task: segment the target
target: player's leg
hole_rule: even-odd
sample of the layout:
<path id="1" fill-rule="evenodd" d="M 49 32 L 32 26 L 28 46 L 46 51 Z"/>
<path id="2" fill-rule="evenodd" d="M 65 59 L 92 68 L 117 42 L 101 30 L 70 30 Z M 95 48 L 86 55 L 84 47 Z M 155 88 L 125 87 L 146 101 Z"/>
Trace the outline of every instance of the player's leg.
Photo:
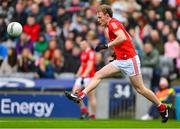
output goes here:
<path id="1" fill-rule="evenodd" d="M 142 95 L 155 104 L 156 104 L 156 105 L 159 109 L 160 113 L 162 117 L 162 122 L 166 122 L 168 119 L 168 110 L 165 104 L 162 104 L 160 101 L 151 90 L 145 87 L 143 82 L 142 75 L 140 74 L 136 74 L 138 75 L 130 76 L 130 78 L 131 82 L 134 87 L 138 93 Z"/>
<path id="2" fill-rule="evenodd" d="M 112 64 L 112 62 L 108 64 L 98 71 L 97 71 L 92 79 L 88 85 L 83 91 L 78 93 L 78 95 L 72 94 L 74 93 L 65 92 L 66 97 L 75 102 L 76 103 L 82 103 L 82 98 L 87 94 L 97 87 L 101 80 L 106 77 L 112 74 L 119 72 L 120 70 L 119 68 Z"/>
<path id="3" fill-rule="evenodd" d="M 76 94 L 77 93 L 83 90 L 84 87 L 81 85 L 82 78 L 80 77 L 76 78 L 76 79 L 72 89 L 72 92 Z M 81 106 L 85 105 L 83 103 L 79 103 L 80 107 Z"/>
<path id="4" fill-rule="evenodd" d="M 120 69 L 119 69 L 111 63 L 108 64 L 98 71 L 97 71 L 89 84 L 83 91 L 83 93 L 87 94 L 91 91 L 96 88 L 102 79 L 111 75 L 120 71 Z"/>
<path id="5" fill-rule="evenodd" d="M 168 119 L 168 114 L 166 115 L 167 110 L 166 105 L 161 103 L 160 101 L 151 90 L 145 87 L 143 81 L 141 72 L 140 67 L 140 61 L 138 56 L 134 56 L 136 57 L 129 59 L 125 61 L 121 61 L 120 65 L 122 70 L 125 71 L 125 72 L 130 78 L 132 84 L 138 93 L 142 95 L 152 102 L 158 107 L 162 117 L 162 122 L 166 122 Z M 124 66 L 125 65 L 127 66 Z"/>
<path id="6" fill-rule="evenodd" d="M 73 87 L 72 90 L 73 93 L 77 93 L 83 90 L 84 87 L 81 85 L 82 78 L 80 77 L 76 79 Z M 83 101 L 80 103 L 79 104 L 81 110 L 80 119 L 87 119 L 89 116 L 88 110 L 86 106 Z"/>
<path id="7" fill-rule="evenodd" d="M 130 79 L 132 84 L 138 93 L 143 95 L 144 96 L 152 102 L 157 105 L 157 106 L 161 104 L 161 102 L 159 100 L 152 91 L 145 87 L 143 82 L 142 75 L 140 74 L 134 76 L 130 76 Z"/>
<path id="8" fill-rule="evenodd" d="M 96 117 L 96 100 L 95 91 L 94 90 L 90 92 L 89 92 L 87 96 L 88 96 L 89 104 L 90 104 L 91 112 L 90 111 L 91 115 L 90 113 L 90 118 L 95 119 Z"/>

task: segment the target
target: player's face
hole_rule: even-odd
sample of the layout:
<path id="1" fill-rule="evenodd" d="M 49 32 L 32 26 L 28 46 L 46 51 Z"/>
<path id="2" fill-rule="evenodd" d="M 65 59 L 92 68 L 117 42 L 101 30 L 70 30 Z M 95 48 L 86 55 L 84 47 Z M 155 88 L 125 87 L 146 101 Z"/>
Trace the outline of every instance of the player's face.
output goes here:
<path id="1" fill-rule="evenodd" d="M 80 43 L 80 47 L 82 50 L 86 50 L 87 42 L 85 41 L 81 41 Z"/>
<path id="2" fill-rule="evenodd" d="M 108 22 L 108 18 L 106 13 L 105 15 L 103 12 L 98 12 L 97 15 L 97 19 L 98 23 L 102 26 L 106 26 Z"/>

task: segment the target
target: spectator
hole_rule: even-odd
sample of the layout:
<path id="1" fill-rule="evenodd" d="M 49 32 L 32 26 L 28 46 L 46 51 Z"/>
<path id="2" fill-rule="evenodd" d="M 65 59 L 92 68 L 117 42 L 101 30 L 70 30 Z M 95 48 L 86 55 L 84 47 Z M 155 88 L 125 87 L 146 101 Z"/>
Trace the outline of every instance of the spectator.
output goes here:
<path id="1" fill-rule="evenodd" d="M 161 77 L 159 85 L 159 89 L 156 93 L 156 95 L 159 99 L 161 102 L 165 103 L 174 104 L 175 100 L 175 93 L 174 89 L 170 87 L 167 79 L 163 77 Z M 159 114 L 156 106 L 152 105 L 149 109 L 148 113 L 140 118 L 143 120 L 149 120 L 157 118 L 159 118 L 159 115 L 161 114 Z M 169 116 L 172 118 L 174 118 L 174 114 L 175 115 L 173 110 L 171 109 L 169 113 L 171 114 Z"/>
<path id="2" fill-rule="evenodd" d="M 34 0 L 27 0 L 26 2 L 25 0 L 26 9 L 25 10 L 28 14 L 29 15 L 31 11 L 31 8 L 34 2 Z"/>
<path id="3" fill-rule="evenodd" d="M 72 54 L 73 59 L 72 72 L 75 73 L 78 69 L 80 65 L 80 55 L 81 49 L 80 51 L 79 45 L 78 47 L 77 45 L 73 47 Z"/>
<path id="4" fill-rule="evenodd" d="M 54 53 L 51 63 L 53 66 L 55 73 L 56 73 L 60 74 L 63 70 L 64 62 L 64 58 L 61 50 L 60 49 L 56 49 L 54 52 Z"/>
<path id="5" fill-rule="evenodd" d="M 41 57 L 40 56 L 48 47 L 48 41 L 46 39 L 44 34 L 40 34 L 39 38 L 38 39 L 34 44 L 34 52 L 37 57 Z"/>
<path id="6" fill-rule="evenodd" d="M 67 39 L 65 43 L 65 48 L 64 57 L 66 64 L 63 69 L 65 72 L 71 72 L 75 73 L 77 70 L 80 64 L 80 59 L 79 55 L 80 53 L 80 49 L 78 47 L 74 48 L 75 46 L 73 41 L 69 39 Z M 78 55 L 78 51 L 79 49 L 79 53 Z"/>
<path id="7" fill-rule="evenodd" d="M 18 61 L 16 51 L 14 48 L 9 48 L 8 51 L 8 55 L 2 63 L 0 67 L 0 74 L 3 75 L 8 75 L 15 74 L 17 72 L 18 66 Z"/>
<path id="8" fill-rule="evenodd" d="M 4 17 L 0 15 L 0 27 L 1 25 L 0 30 L 0 42 L 6 41 L 8 39 L 7 30 L 7 26 L 4 20 Z"/>
<path id="9" fill-rule="evenodd" d="M 71 7 L 67 8 L 67 11 L 73 14 L 74 13 L 76 13 L 80 11 L 81 9 L 82 6 L 83 8 L 83 3 L 79 0 L 72 0 L 70 4 L 70 6 Z"/>
<path id="10" fill-rule="evenodd" d="M 130 14 L 134 12 L 139 11 L 141 10 L 141 6 L 137 3 L 137 0 L 128 0 L 128 13 L 130 13 Z"/>
<path id="11" fill-rule="evenodd" d="M 160 62 L 159 53 L 157 50 L 157 49 L 154 48 L 151 43 L 145 43 L 144 48 L 144 52 L 143 50 L 141 58 L 142 62 L 141 63 L 142 67 L 148 67 L 153 69 L 153 76 L 152 80 L 151 89 L 154 90 L 158 87 L 160 76 L 161 71 L 160 73 L 160 71 L 159 60 Z"/>
<path id="12" fill-rule="evenodd" d="M 87 23 L 92 23 L 96 21 L 95 16 L 93 13 L 93 11 L 89 8 L 88 7 L 85 11 L 85 19 L 89 22 Z"/>
<path id="13" fill-rule="evenodd" d="M 68 33 L 68 37 L 67 38 L 74 41 L 76 36 L 76 32 L 75 31 L 71 31 Z"/>
<path id="14" fill-rule="evenodd" d="M 42 3 L 42 8 L 41 6 L 42 10 L 42 11 L 44 15 L 48 14 L 51 15 L 53 20 L 55 20 L 56 16 L 57 8 L 57 4 L 55 4 L 55 2 L 51 0 L 43 0 Z"/>
<path id="15" fill-rule="evenodd" d="M 164 45 L 161 39 L 160 40 L 160 36 L 157 30 L 152 30 L 150 33 L 150 38 L 149 36 L 150 40 L 151 44 L 152 42 L 153 47 L 157 49 L 160 55 L 163 55 L 164 53 Z"/>
<path id="16" fill-rule="evenodd" d="M 173 33 L 170 33 L 168 36 L 168 42 L 166 42 L 164 48 L 165 46 L 165 54 L 164 55 L 173 59 L 174 65 L 175 63 L 174 73 L 177 73 L 178 76 L 179 72 L 178 74 L 178 69 L 179 67 L 178 62 L 180 58 L 180 46 L 178 42 L 176 41 L 175 36 Z"/>
<path id="17" fill-rule="evenodd" d="M 164 55 L 171 58 L 175 60 L 180 57 L 180 46 L 176 39 L 175 40 L 175 35 L 172 33 L 171 32 L 168 36 L 168 42 L 166 42 L 164 48 L 165 48 L 165 52 Z"/>
<path id="18" fill-rule="evenodd" d="M 102 28 L 104 27 L 102 27 L 96 26 L 98 25 L 94 22 L 89 23 L 89 24 L 88 28 L 89 26 L 89 31 L 92 31 L 90 30 L 95 31 L 96 31 L 97 27 Z M 103 29 L 101 30 L 103 31 Z M 98 31 L 99 31 L 99 30 L 98 29 Z M 103 33 L 103 34 L 104 34 L 105 33 Z"/>
<path id="19" fill-rule="evenodd" d="M 115 0 L 112 4 L 112 9 L 114 13 L 113 12 L 113 17 L 118 19 L 119 20 L 124 23 L 125 22 L 127 22 L 127 13 L 126 15 L 128 7 L 127 6 L 127 1 L 123 0 Z"/>
<path id="20" fill-rule="evenodd" d="M 151 26 L 148 24 L 147 23 L 147 19 L 143 16 L 139 16 L 137 19 L 137 26 L 135 28 L 135 34 L 136 32 L 138 37 L 139 35 L 139 39 L 143 42 L 147 39 L 151 30 Z"/>
<path id="21" fill-rule="evenodd" d="M 160 35 L 162 36 L 163 32 L 162 32 L 165 25 L 163 21 L 162 20 L 158 20 L 156 23 L 156 28 Z M 155 28 L 154 27 L 154 29 L 155 29 Z"/>
<path id="22" fill-rule="evenodd" d="M 79 47 L 81 40 L 82 42 L 83 38 L 79 33 L 77 36 L 76 34 L 75 41 L 75 45 L 76 43 Z"/>
<path id="23" fill-rule="evenodd" d="M 64 22 L 68 20 L 71 20 L 71 16 L 70 15 L 66 10 L 66 8 L 62 5 L 58 7 L 57 15 L 56 18 L 57 16 L 56 20 L 57 18 L 57 23 L 60 28 L 63 28 Z"/>
<path id="24" fill-rule="evenodd" d="M 25 11 L 25 6 L 23 2 L 17 2 L 17 4 L 15 6 L 15 12 L 13 13 L 13 17 L 12 21 L 16 21 L 22 24 L 23 26 L 26 22 L 27 17 L 27 13 Z"/>
<path id="25" fill-rule="evenodd" d="M 64 41 L 64 43 L 68 36 L 69 31 L 70 33 L 70 20 L 69 22 L 68 20 L 64 22 L 64 25 L 62 29 L 61 28 L 61 32 L 60 35 L 63 41 Z"/>
<path id="26" fill-rule="evenodd" d="M 51 24 L 46 24 L 45 27 L 45 36 L 47 40 L 48 41 L 49 41 L 56 37 L 57 36 L 57 32 L 55 27 Z"/>
<path id="27" fill-rule="evenodd" d="M 50 51 L 47 49 L 43 52 L 42 57 L 44 60 L 44 62 L 46 65 L 50 63 Z"/>
<path id="28" fill-rule="evenodd" d="M 50 53 L 50 62 L 54 56 L 54 53 L 57 47 L 57 41 L 55 40 L 51 40 L 49 43 L 49 49 L 48 49 Z"/>
<path id="29" fill-rule="evenodd" d="M 8 53 L 6 52 L 8 51 L 6 47 L 5 46 L 0 44 L 0 56 L 3 60 L 4 59 L 6 58 Z"/>
<path id="30" fill-rule="evenodd" d="M 82 24 L 85 24 L 83 20 L 84 20 L 82 14 L 78 13 L 80 14 L 77 14 L 73 15 L 71 24 L 70 25 L 70 30 L 76 30 L 74 31 L 82 32 Z"/>
<path id="31" fill-rule="evenodd" d="M 157 16 L 155 10 L 149 10 L 148 13 L 148 21 L 150 26 L 154 29 L 156 28 L 157 18 Z"/>
<path id="32" fill-rule="evenodd" d="M 138 53 L 139 56 L 141 56 L 143 49 L 143 44 L 142 40 L 140 40 L 138 35 L 137 34 L 136 32 L 135 34 L 135 29 L 131 28 L 129 31 L 130 36 L 131 34 L 132 40 L 133 42 L 137 53 Z"/>
<path id="33" fill-rule="evenodd" d="M 101 5 L 102 4 L 103 4 L 102 0 L 91 0 L 91 2 L 90 0 L 91 4 L 90 8 L 93 12 L 95 15 L 97 7 Z"/>
<path id="34" fill-rule="evenodd" d="M 159 0 L 151 0 L 150 3 L 151 1 L 151 6 L 148 8 L 153 8 L 151 9 L 155 10 L 156 14 L 157 12 L 157 17 L 161 19 L 165 18 L 164 17 L 164 14 L 165 10 L 164 6 L 161 6 L 162 3 L 161 2 L 163 1 Z"/>
<path id="35" fill-rule="evenodd" d="M 33 5 L 29 7 L 31 7 L 30 11 L 30 15 L 33 15 L 35 18 L 37 23 L 41 23 L 43 18 L 43 16 L 42 12 L 41 12 L 39 7 L 38 4 L 34 3 L 35 4 L 31 4 Z"/>
<path id="36" fill-rule="evenodd" d="M 25 33 L 23 33 L 19 36 L 21 37 L 17 40 L 16 47 L 16 51 L 19 56 L 21 54 L 23 49 L 26 48 L 28 48 L 32 54 L 33 52 L 33 42 L 30 37 L 30 36 Z"/>
<path id="37" fill-rule="evenodd" d="M 165 24 L 171 24 L 171 23 L 173 20 L 173 15 L 171 11 L 167 10 L 165 12 Z"/>
<path id="38" fill-rule="evenodd" d="M 176 17 L 179 19 L 180 17 L 180 3 L 178 6 L 177 4 L 176 13 Z M 179 21 L 180 21 L 180 20 L 177 20 Z"/>
<path id="39" fill-rule="evenodd" d="M 167 42 L 168 39 L 167 38 L 171 30 L 170 31 L 170 26 L 165 24 L 163 27 L 162 32 L 162 40 L 164 43 Z"/>
<path id="40" fill-rule="evenodd" d="M 13 12 L 14 12 L 14 8 L 10 5 L 12 3 L 10 1 L 6 0 L 2 0 L 1 2 L 0 11 L 0 15 L 4 17 L 5 19 L 4 20 L 6 24 L 9 24 L 12 18 Z"/>
<path id="41" fill-rule="evenodd" d="M 36 67 L 35 78 L 54 78 L 54 70 L 51 64 L 50 63 L 50 54 L 49 50 L 45 50 L 42 56 L 36 63 Z"/>
<path id="42" fill-rule="evenodd" d="M 0 44 L 0 68 L 3 61 L 7 56 L 7 48 L 3 45 Z"/>
<path id="43" fill-rule="evenodd" d="M 86 38 L 86 36 L 88 32 L 89 28 L 88 29 L 88 24 L 81 24 L 81 27 L 82 31 L 81 29 L 80 33 L 83 38 Z"/>
<path id="44" fill-rule="evenodd" d="M 28 72 L 33 72 L 35 69 L 35 63 L 31 53 L 29 49 L 28 48 L 24 48 L 22 51 L 22 55 L 18 58 L 18 71 L 21 72 L 27 73 Z"/>
<path id="45" fill-rule="evenodd" d="M 27 25 L 26 23 L 23 27 L 24 32 L 28 34 L 33 42 L 38 40 L 39 36 L 40 29 L 40 25 L 37 23 L 36 22 L 35 17 L 31 15 L 29 17 L 28 15 L 27 21 Z"/>
<path id="46" fill-rule="evenodd" d="M 43 32 L 46 31 L 46 25 L 48 24 L 52 24 L 52 16 L 48 14 L 47 14 L 43 16 L 42 22 L 41 29 Z"/>
<path id="47" fill-rule="evenodd" d="M 39 61 L 39 65 L 37 67 L 35 74 L 35 78 L 54 78 L 54 70 L 51 64 L 49 63 L 50 64 L 46 64 L 46 60 L 44 58 L 40 58 Z"/>
<path id="48" fill-rule="evenodd" d="M 171 25 L 170 23 L 171 30 L 175 35 L 176 33 L 178 28 L 178 24 L 177 20 L 172 20 Z M 176 38 L 176 37 L 175 36 L 175 38 Z"/>
<path id="49" fill-rule="evenodd" d="M 98 38 L 100 43 L 106 43 L 107 41 L 106 36 L 105 38 L 103 27 L 102 26 L 98 26 L 97 29 L 97 38 Z M 94 31 L 95 33 L 95 28 Z M 95 27 L 96 27 L 96 26 L 95 25 Z M 90 29 L 90 31 L 91 31 L 91 30 Z M 93 31 L 93 30 L 92 29 L 92 31 Z"/>

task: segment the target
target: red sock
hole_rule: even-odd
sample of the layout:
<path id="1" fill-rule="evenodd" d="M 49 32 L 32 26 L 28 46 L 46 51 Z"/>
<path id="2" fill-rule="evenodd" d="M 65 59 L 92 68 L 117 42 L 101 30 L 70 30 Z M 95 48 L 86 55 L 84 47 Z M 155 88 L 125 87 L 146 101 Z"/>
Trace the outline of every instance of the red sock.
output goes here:
<path id="1" fill-rule="evenodd" d="M 93 113 L 90 117 L 92 118 L 90 119 L 96 119 L 96 115 L 94 114 Z"/>
<path id="2" fill-rule="evenodd" d="M 78 94 L 79 97 L 84 98 L 86 95 L 84 92 L 80 91 Z"/>
<path id="3" fill-rule="evenodd" d="M 81 112 L 84 113 L 88 112 L 86 106 L 84 106 L 81 108 Z"/>
<path id="4" fill-rule="evenodd" d="M 166 109 L 166 105 L 164 104 L 160 104 L 158 108 L 160 112 L 164 112 Z"/>

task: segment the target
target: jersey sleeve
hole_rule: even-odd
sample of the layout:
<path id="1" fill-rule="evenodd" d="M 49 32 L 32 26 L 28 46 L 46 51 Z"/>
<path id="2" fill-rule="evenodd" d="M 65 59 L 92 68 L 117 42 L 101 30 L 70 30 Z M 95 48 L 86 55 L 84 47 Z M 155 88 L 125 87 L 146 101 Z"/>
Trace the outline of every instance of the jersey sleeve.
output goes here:
<path id="1" fill-rule="evenodd" d="M 123 29 L 121 27 L 121 24 L 115 21 L 111 22 L 110 22 L 109 26 L 110 32 L 111 30 L 114 34 L 116 31 Z"/>

